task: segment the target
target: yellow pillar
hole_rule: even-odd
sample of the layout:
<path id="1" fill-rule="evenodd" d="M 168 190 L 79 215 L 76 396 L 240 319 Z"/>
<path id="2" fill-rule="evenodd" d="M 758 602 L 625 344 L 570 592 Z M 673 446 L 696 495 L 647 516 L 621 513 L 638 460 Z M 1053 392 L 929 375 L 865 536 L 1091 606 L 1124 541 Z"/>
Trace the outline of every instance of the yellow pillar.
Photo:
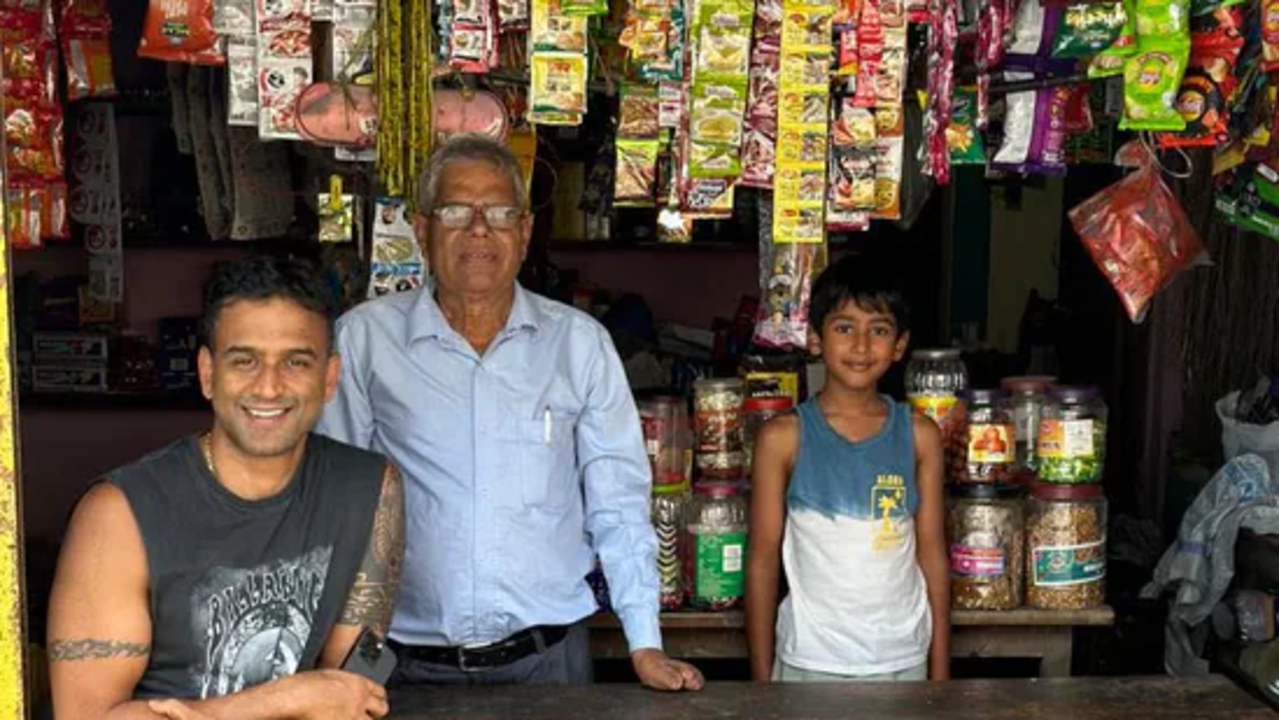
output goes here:
<path id="1" fill-rule="evenodd" d="M 24 720 L 26 713 L 26 684 L 24 680 L 24 641 L 25 615 L 22 584 L 22 538 L 20 507 L 20 475 L 18 471 L 16 440 L 16 406 L 14 394 L 14 369 L 12 308 L 10 278 L 10 248 L 7 230 L 6 196 L 3 167 L 3 133 L 0 133 L 0 720 Z"/>

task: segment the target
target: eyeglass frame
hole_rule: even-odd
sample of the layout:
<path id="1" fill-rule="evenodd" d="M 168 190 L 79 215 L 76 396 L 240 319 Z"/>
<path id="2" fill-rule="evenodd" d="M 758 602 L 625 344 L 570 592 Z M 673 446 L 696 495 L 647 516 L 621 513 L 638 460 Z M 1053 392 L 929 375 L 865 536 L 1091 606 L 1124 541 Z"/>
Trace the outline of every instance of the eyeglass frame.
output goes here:
<path id="1" fill-rule="evenodd" d="M 517 205 L 486 205 L 451 202 L 430 209 L 430 215 L 439 220 L 444 227 L 448 229 L 460 230 L 468 228 L 474 223 L 477 214 L 483 217 L 486 227 L 495 230 L 510 230 L 518 228 L 519 221 L 528 217 L 528 211 Z M 454 225 L 446 221 L 441 213 L 442 209 L 464 208 L 470 211 L 464 222 Z M 509 224 L 495 223 L 488 213 L 499 210 L 516 211 L 515 215 L 511 216 Z"/>

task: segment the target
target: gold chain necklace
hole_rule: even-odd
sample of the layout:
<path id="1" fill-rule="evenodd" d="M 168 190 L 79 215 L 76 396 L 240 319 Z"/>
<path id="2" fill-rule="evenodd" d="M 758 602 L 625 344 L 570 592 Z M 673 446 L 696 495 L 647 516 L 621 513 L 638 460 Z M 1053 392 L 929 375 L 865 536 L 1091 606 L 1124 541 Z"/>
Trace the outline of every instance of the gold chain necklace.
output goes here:
<path id="1" fill-rule="evenodd" d="M 217 478 L 217 472 L 214 463 L 211 445 L 211 432 L 206 432 L 201 437 L 201 445 L 206 466 L 211 475 Z"/>

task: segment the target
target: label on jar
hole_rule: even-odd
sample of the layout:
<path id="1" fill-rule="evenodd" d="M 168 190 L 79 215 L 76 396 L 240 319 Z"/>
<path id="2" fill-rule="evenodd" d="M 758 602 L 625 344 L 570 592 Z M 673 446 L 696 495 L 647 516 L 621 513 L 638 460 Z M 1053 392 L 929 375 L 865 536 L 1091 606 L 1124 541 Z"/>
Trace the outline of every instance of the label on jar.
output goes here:
<path id="1" fill-rule="evenodd" d="M 1013 439 L 1015 435 L 1011 426 L 1002 424 L 970 424 L 968 432 L 968 459 L 970 463 L 987 464 L 1006 464 L 1013 462 L 1015 450 Z"/>
<path id="2" fill-rule="evenodd" d="M 695 544 L 696 572 L 694 594 L 700 598 L 736 598 L 744 596 L 744 563 L 747 534 L 743 532 L 697 534 Z"/>
<path id="3" fill-rule="evenodd" d="M 1039 587 L 1068 586 L 1097 582 L 1105 577 L 1104 539 L 1100 541 L 1070 546 L 1052 546 L 1036 547 L 1032 549 L 1032 585 Z"/>
<path id="4" fill-rule="evenodd" d="M 1003 549 L 995 548 L 975 547 L 962 544 L 952 544 L 950 548 L 950 560 L 952 575 L 960 577 L 967 577 L 988 578 L 1002 576 L 1006 573 L 1006 554 Z"/>
<path id="5" fill-rule="evenodd" d="M 1037 449 L 1038 456 L 1042 458 L 1059 459 L 1091 458 L 1096 455 L 1094 431 L 1094 421 L 1090 419 L 1080 420 L 1066 420 L 1046 419 L 1041 423 Z"/>
<path id="6" fill-rule="evenodd" d="M 910 395 L 909 401 L 915 411 L 932 419 L 940 425 L 953 413 L 958 402 L 958 398 L 952 395 Z"/>
<path id="7" fill-rule="evenodd" d="M 698 451 L 706 453 L 734 451 L 741 447 L 742 416 L 739 410 L 703 410 L 696 413 L 697 425 Z"/>

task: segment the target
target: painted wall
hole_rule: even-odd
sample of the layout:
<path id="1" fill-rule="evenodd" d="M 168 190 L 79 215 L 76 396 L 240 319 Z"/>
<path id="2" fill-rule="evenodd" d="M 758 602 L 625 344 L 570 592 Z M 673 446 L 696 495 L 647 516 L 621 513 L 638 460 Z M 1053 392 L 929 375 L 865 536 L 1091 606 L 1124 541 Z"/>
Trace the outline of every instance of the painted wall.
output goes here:
<path id="1" fill-rule="evenodd" d="M 1044 188 L 1022 187 L 1019 207 L 1011 207 L 995 194 L 990 207 L 990 263 L 988 279 L 987 342 L 1002 352 L 1016 352 L 1019 326 L 1029 292 L 1035 288 L 1043 298 L 1052 300 L 1058 297 L 1060 225 L 1063 211 L 1062 195 L 1063 179 L 1049 179 Z"/>

